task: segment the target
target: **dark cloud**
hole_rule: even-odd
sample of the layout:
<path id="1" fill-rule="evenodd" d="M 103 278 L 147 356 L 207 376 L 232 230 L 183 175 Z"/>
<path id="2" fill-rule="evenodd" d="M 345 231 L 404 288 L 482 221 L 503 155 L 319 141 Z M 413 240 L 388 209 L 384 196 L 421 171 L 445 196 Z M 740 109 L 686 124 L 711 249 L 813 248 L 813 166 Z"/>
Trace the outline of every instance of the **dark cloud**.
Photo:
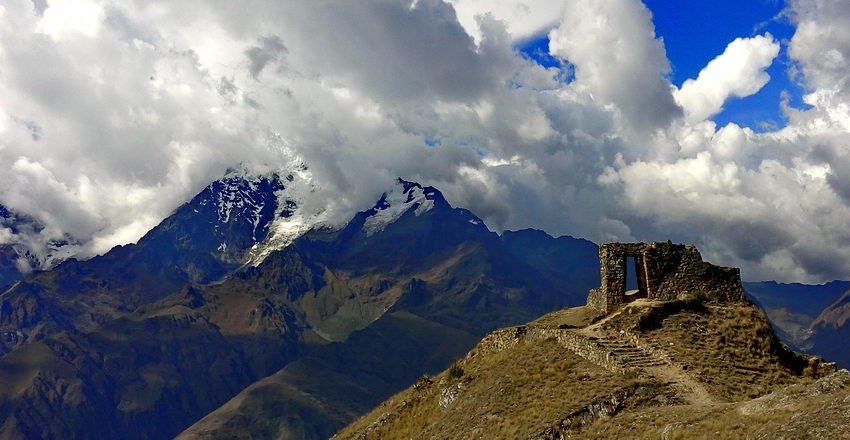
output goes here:
<path id="1" fill-rule="evenodd" d="M 272 35 L 258 38 L 259 45 L 249 48 L 244 52 L 249 61 L 249 72 L 255 79 L 258 78 L 263 69 L 271 62 L 279 62 L 281 58 L 287 54 L 288 50 L 279 37 Z"/>
<path id="2" fill-rule="evenodd" d="M 47 0 L 32 0 L 33 7 L 34 7 L 37 14 L 42 16 L 45 10 L 48 6 L 48 4 Z"/>

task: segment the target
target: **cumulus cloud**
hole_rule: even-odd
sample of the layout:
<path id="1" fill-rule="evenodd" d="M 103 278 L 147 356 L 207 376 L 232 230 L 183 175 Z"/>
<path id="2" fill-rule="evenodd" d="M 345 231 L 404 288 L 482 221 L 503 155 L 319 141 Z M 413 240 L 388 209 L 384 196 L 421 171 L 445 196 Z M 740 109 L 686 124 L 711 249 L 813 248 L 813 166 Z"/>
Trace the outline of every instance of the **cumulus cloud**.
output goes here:
<path id="1" fill-rule="evenodd" d="M 846 94 L 850 93 L 848 67 L 850 63 L 850 29 L 845 25 L 850 18 L 850 5 L 841 0 L 820 0 L 814 1 L 792 0 L 791 5 L 791 15 L 796 22 L 797 28 L 789 49 L 791 56 L 799 61 L 807 84 L 814 89 L 834 90 Z"/>
<path id="2" fill-rule="evenodd" d="M 494 229 L 531 227 L 598 240 L 672 240 L 696 243 L 713 262 L 743 266 L 745 278 L 811 281 L 846 277 L 850 269 L 850 180 L 848 86 L 846 19 L 850 11 L 843 1 L 791 1 L 789 15 L 798 29 L 787 48 L 811 108 L 796 109 L 786 104 L 787 126 L 764 134 L 733 124 L 719 128 L 708 118 L 730 97 L 751 95 L 767 82 L 764 69 L 785 47 L 767 35 L 738 39 L 679 91 L 671 83 L 663 41 L 655 35 L 650 11 L 638 0 L 587 1 L 367 0 L 357 2 L 253 0 L 247 3 L 81 0 L 38 2 L 9 0 L 0 7 L 0 156 L 0 202 L 37 218 L 55 235 L 73 234 L 91 254 L 134 240 L 229 167 L 242 163 L 250 167 L 286 166 L 290 151 L 308 163 L 317 185 L 316 202 L 334 204 L 340 218 L 371 205 L 397 175 L 440 187 L 454 204 L 471 208 Z M 565 60 L 576 75 L 540 66 L 514 51 L 517 41 L 548 31 L 551 53 Z"/>
<path id="3" fill-rule="evenodd" d="M 724 103 L 730 97 L 745 97 L 755 94 L 771 79 L 764 70 L 769 67 L 779 53 L 780 45 L 769 33 L 764 35 L 750 38 L 738 38 L 729 44 L 723 53 L 714 59 L 701 71 L 696 79 L 688 79 L 674 95 L 677 101 L 684 109 L 689 119 L 693 121 L 701 121 L 720 112 Z"/>
<path id="4" fill-rule="evenodd" d="M 576 66 L 576 81 L 604 103 L 612 103 L 625 114 L 625 121 L 644 128 L 651 129 L 667 126 L 674 118 L 681 116 L 681 110 L 674 101 L 670 82 L 664 78 L 670 69 L 662 40 L 656 37 L 649 10 L 641 2 L 632 0 L 612 0 L 606 1 L 577 0 L 570 2 L 558 27 L 550 32 L 550 53 L 565 59 Z"/>

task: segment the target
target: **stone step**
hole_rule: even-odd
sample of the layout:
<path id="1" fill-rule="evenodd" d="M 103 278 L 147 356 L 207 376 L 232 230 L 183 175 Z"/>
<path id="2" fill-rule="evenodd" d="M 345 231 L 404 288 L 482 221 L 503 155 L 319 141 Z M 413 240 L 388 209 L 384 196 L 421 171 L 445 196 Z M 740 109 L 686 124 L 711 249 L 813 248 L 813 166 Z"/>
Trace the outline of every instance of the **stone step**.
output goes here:
<path id="1" fill-rule="evenodd" d="M 648 357 L 648 355 L 642 352 L 638 351 L 615 350 L 609 350 L 607 351 L 618 355 L 626 355 L 634 357 L 639 357 L 644 356 Z"/>
<path id="2" fill-rule="evenodd" d="M 621 342 L 611 342 L 597 341 L 598 345 L 605 346 L 617 347 L 632 348 L 637 348 L 634 344 Z"/>
<path id="3" fill-rule="evenodd" d="M 620 339 L 609 337 L 604 337 L 600 338 L 589 336 L 588 341 L 592 342 L 596 349 L 603 353 L 605 357 L 611 361 L 620 368 L 635 368 L 639 369 L 653 367 L 666 364 L 664 360 L 658 358 L 646 350 L 639 347 L 629 340 Z"/>
<path id="4" fill-rule="evenodd" d="M 619 358 L 624 358 L 632 361 L 647 360 L 651 360 L 652 358 L 644 356 L 632 356 L 625 354 L 619 354 L 615 353 L 612 357 Z"/>
<path id="5" fill-rule="evenodd" d="M 617 352 L 616 352 L 612 352 L 614 356 L 618 356 L 622 357 L 623 356 L 627 357 L 631 359 L 650 359 L 650 357 L 640 353 Z"/>
<path id="6" fill-rule="evenodd" d="M 644 351 L 636 347 L 623 346 L 603 345 L 599 345 L 600 348 L 611 350 L 615 350 L 634 351 Z"/>
<path id="7" fill-rule="evenodd" d="M 653 364 L 657 364 L 657 362 L 650 360 L 639 360 L 641 361 L 633 360 L 627 360 L 629 361 L 620 362 L 618 363 L 625 365 L 634 365 Z"/>
<path id="8" fill-rule="evenodd" d="M 613 356 L 616 357 L 625 358 L 631 360 L 648 360 L 652 359 L 651 357 L 643 355 L 632 355 L 625 353 L 613 353 Z"/>
<path id="9" fill-rule="evenodd" d="M 662 362 L 655 359 L 651 359 L 645 358 L 647 359 L 630 359 L 624 362 L 624 363 L 631 364 L 648 364 L 652 363 L 654 364 L 658 364 L 662 363 Z"/>
<path id="10" fill-rule="evenodd" d="M 597 341 L 597 344 L 601 346 L 622 347 L 637 348 L 634 344 L 621 342 L 613 343 L 611 342 Z"/>
<path id="11" fill-rule="evenodd" d="M 631 363 L 638 364 L 662 364 L 659 361 L 650 359 L 644 359 L 646 360 L 641 360 L 631 361 Z"/>

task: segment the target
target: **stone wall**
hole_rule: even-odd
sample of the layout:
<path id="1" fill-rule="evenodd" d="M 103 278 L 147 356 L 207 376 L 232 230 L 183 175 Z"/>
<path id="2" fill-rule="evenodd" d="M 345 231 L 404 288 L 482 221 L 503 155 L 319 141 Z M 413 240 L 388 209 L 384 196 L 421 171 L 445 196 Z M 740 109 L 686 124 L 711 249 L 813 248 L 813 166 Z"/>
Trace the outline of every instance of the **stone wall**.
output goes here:
<path id="1" fill-rule="evenodd" d="M 626 296 L 627 258 L 634 257 L 638 291 L 637 296 L 660 300 L 671 300 L 683 294 L 705 294 L 713 299 L 729 301 L 743 300 L 744 294 L 740 279 L 740 271 L 736 268 L 719 267 L 703 261 L 699 252 L 695 247 L 667 242 L 651 243 L 609 243 L 600 246 L 600 264 L 601 288 L 590 290 L 587 305 L 607 314 L 628 301 Z"/>
<path id="2" fill-rule="evenodd" d="M 612 298 L 612 295 L 606 295 L 602 288 L 594 288 L 589 291 L 586 302 L 587 306 L 595 309 L 603 311 L 612 309 L 616 306 L 608 303 L 608 300 Z"/>
<path id="3" fill-rule="evenodd" d="M 645 247 L 645 257 L 649 278 L 648 282 L 650 290 L 648 297 L 661 300 L 673 300 L 681 294 L 705 294 L 717 300 L 734 301 L 741 301 L 744 297 L 744 292 L 741 284 L 739 268 L 719 267 L 703 261 L 699 252 L 696 247 L 668 243 L 654 243 Z"/>
<path id="4" fill-rule="evenodd" d="M 502 351 L 512 347 L 522 340 L 545 340 L 550 339 L 581 357 L 612 372 L 623 374 L 633 371 L 633 368 L 625 367 L 607 348 L 603 346 L 595 339 L 570 330 L 527 326 L 518 326 L 497 330 L 486 336 L 468 356 L 472 357 L 482 354 Z"/>
<path id="5" fill-rule="evenodd" d="M 624 295 L 626 284 L 626 265 L 627 255 L 624 247 L 616 244 L 601 245 L 599 250 L 600 260 L 601 290 L 615 296 Z"/>

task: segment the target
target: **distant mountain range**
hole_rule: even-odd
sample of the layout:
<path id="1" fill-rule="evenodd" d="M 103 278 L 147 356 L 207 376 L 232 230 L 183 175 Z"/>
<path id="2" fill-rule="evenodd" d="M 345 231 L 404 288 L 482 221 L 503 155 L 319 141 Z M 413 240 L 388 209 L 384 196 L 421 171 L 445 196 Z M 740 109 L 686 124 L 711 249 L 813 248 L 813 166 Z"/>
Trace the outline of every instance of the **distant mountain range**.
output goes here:
<path id="1" fill-rule="evenodd" d="M 71 258 L 81 247 L 72 239 L 52 244 L 54 251 L 30 251 L 24 238 L 43 228 L 27 216 L 0 209 L 5 234 L 0 251 L 0 356 L 0 438 L 239 438 L 326 438 L 423 374 L 438 372 L 471 348 L 483 335 L 500 327 L 528 322 L 547 312 L 584 303 L 587 291 L 599 284 L 598 247 L 590 241 L 565 236 L 555 238 L 535 229 L 494 234 L 475 213 L 451 206 L 437 189 L 401 179 L 371 206 L 341 225 L 331 222 L 329 212 L 310 198 L 314 192 L 306 166 L 259 175 L 239 169 L 212 183 L 136 242 L 82 262 Z M 788 343 L 850 364 L 840 335 L 846 333 L 848 283 L 839 282 L 818 286 L 753 283 L 746 286 Z"/>
<path id="2" fill-rule="evenodd" d="M 209 186 L 138 241 L 86 261 L 68 260 L 52 270 L 28 275 L 0 295 L 0 323 L 6 355 L 0 358 L 0 438 L 170 438 L 225 403 L 192 430 L 216 437 L 224 431 L 291 433 L 307 438 L 325 437 L 426 371 L 437 371 L 470 348 L 481 335 L 498 327 L 524 322 L 550 310 L 582 303 L 586 290 L 598 283 L 597 246 L 587 241 L 527 230 L 496 235 L 470 211 L 451 207 L 438 190 L 401 180 L 370 208 L 339 228 L 324 225 L 322 212 L 303 212 L 299 198 L 309 196 L 296 175 L 280 173 L 258 176 L 233 173 Z M 275 414 L 286 408 L 287 417 L 267 419 L 268 410 Z"/>
<path id="3" fill-rule="evenodd" d="M 850 367 L 850 325 L 847 321 L 850 316 L 850 281 L 834 281 L 820 285 L 790 284 L 772 282 L 745 283 L 745 288 L 750 298 L 763 308 L 782 339 L 793 348 L 812 354 L 819 355 L 838 363 L 842 368 Z"/>

